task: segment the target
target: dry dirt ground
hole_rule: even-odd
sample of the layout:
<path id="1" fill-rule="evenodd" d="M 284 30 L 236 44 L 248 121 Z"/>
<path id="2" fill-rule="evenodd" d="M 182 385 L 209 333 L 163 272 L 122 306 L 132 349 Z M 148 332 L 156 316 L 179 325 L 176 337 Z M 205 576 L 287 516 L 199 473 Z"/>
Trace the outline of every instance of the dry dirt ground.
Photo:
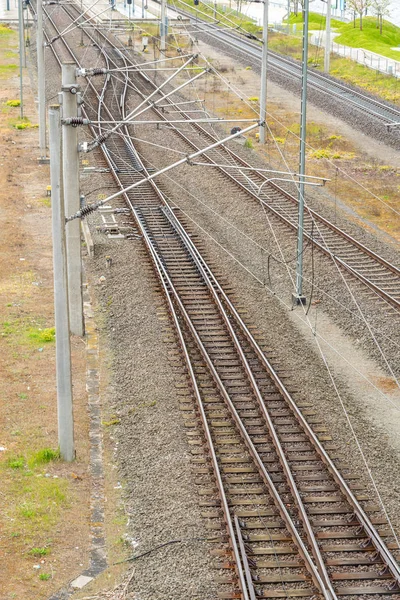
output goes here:
<path id="1" fill-rule="evenodd" d="M 88 564 L 88 517 L 89 481 L 87 472 L 88 454 L 88 422 L 86 410 L 84 341 L 80 339 L 72 339 L 77 460 L 69 466 L 57 460 L 57 424 L 55 382 L 55 361 L 51 227 L 51 206 L 45 190 L 49 182 L 49 166 L 38 166 L 38 129 L 29 127 L 18 131 L 13 125 L 19 123 L 19 107 L 8 107 L 5 102 L 19 98 L 17 33 L 2 30 L 0 34 L 0 229 L 0 447 L 0 476 L 2 482 L 0 496 L 0 600 L 22 599 L 31 600 L 46 598 L 67 580 L 74 579 Z M 26 122 L 37 123 L 37 112 L 29 81 L 26 77 L 24 88 Z"/>
<path id="2" fill-rule="evenodd" d="M 16 119 L 18 109 L 5 106 L 6 100 L 18 98 L 17 70 L 13 68 L 2 71 L 0 130 L 2 154 L 0 175 L 1 263 L 0 267 L 1 345 L 0 417 L 1 421 L 0 464 L 2 479 L 1 502 L 6 509 L 0 514 L 1 550 L 4 568 L 0 576 L 0 599 L 23 598 L 29 600 L 45 598 L 87 566 L 89 481 L 87 476 L 88 446 L 84 385 L 84 346 L 81 340 L 73 340 L 75 375 L 76 416 L 79 427 L 77 434 L 77 461 L 70 467 L 56 460 L 45 461 L 52 454 L 40 452 L 47 448 L 55 449 L 57 445 L 55 407 L 54 342 L 44 342 L 41 330 L 53 327 L 50 223 L 50 207 L 45 192 L 49 177 L 47 168 L 37 166 L 37 129 L 15 130 L 9 120 Z M 109 347 L 103 354 L 103 391 L 105 396 L 110 372 L 114 369 L 113 394 L 105 406 L 104 429 L 112 432 L 106 446 L 108 517 L 107 531 L 112 547 L 112 563 L 124 557 L 118 533 L 130 517 L 130 550 L 152 548 L 161 540 L 171 539 L 178 533 L 190 538 L 203 536 L 192 494 L 188 450 L 176 400 L 180 384 L 162 351 L 156 358 L 157 343 L 168 325 L 159 294 L 154 289 L 154 278 L 148 269 L 140 272 L 141 249 L 130 250 L 125 243 L 108 246 L 98 237 L 99 252 L 94 263 L 88 262 L 89 276 L 99 300 L 96 315 L 100 329 L 110 335 L 101 342 Z M 372 446 L 374 472 L 382 467 L 382 458 L 375 447 L 383 435 L 385 452 L 393 451 L 392 462 L 378 474 L 386 498 L 393 496 L 389 507 L 397 528 L 399 489 L 390 490 L 391 466 L 397 459 L 399 449 L 396 443 L 398 412 L 379 414 L 374 409 L 387 382 L 379 368 L 360 349 L 355 352 L 351 340 L 328 319 L 320 327 L 330 329 L 346 355 L 377 382 L 376 396 L 337 361 L 335 369 L 352 402 L 349 409 L 357 416 L 360 429 L 367 431 L 375 419 L 376 431 L 365 435 L 366 447 Z M 135 565 L 129 588 L 149 600 L 167 598 L 172 585 L 182 585 L 171 569 L 185 562 L 184 548 L 177 546 Z M 267 333 L 280 320 L 272 335 L 274 342 L 285 335 L 290 346 L 298 326 L 286 325 L 278 306 L 262 295 L 252 281 L 218 252 L 210 251 L 231 277 L 237 279 L 239 299 L 252 304 L 251 319 Z M 304 328 L 304 338 L 292 344 L 292 356 L 281 358 L 299 371 L 306 386 L 308 374 L 315 369 L 312 332 Z M 343 430 L 343 445 L 350 444 L 351 433 L 344 429 L 344 417 L 333 395 L 320 396 L 319 379 L 326 388 L 328 377 L 315 372 L 311 394 L 320 411 L 332 414 L 338 430 Z M 161 434 L 165 418 L 173 428 L 167 439 L 169 451 L 166 462 L 151 453 L 149 442 L 140 446 L 143 430 L 149 437 Z M 81 593 L 82 597 L 113 586 L 124 567 L 117 565 L 101 576 L 97 583 Z M 16 36 L 1 40 L 2 61 L 16 63 Z M 122 468 L 119 472 L 126 499 L 124 510 L 119 509 L 118 478 L 115 472 L 116 456 Z M 99 285 L 98 277 L 105 272 L 105 256 L 111 252 L 115 264 L 104 285 Z M 171 477 L 171 468 L 177 479 L 168 504 L 164 502 L 163 488 Z M 26 85 L 27 113 L 34 124 L 36 117 L 32 94 Z M 153 518 L 146 510 L 147 492 L 153 486 L 156 490 L 151 499 L 158 516 Z M 181 504 L 182 489 L 185 495 L 186 514 L 172 513 L 172 505 Z M 201 545 L 191 551 L 194 569 L 196 552 L 202 552 L 205 571 L 209 560 Z M 124 288 L 123 279 L 134 276 L 129 295 Z M 399 157 L 389 150 L 394 170 L 400 165 Z M 246 71 L 248 91 L 255 87 L 250 71 Z M 306 345 L 306 368 L 303 373 L 300 358 Z M 152 468 L 159 468 L 160 480 L 148 476 Z M 285 94 L 272 89 L 277 105 Z M 156 363 L 159 370 L 150 378 L 149 371 Z M 370 151 L 372 147 L 366 139 L 362 152 Z M 194 580 L 198 574 L 189 568 L 188 576 Z M 393 431 L 386 430 L 391 421 Z M 181 586 L 177 593 L 185 596 Z M 148 573 L 152 576 L 149 590 Z M 174 579 L 170 585 L 166 575 Z"/>

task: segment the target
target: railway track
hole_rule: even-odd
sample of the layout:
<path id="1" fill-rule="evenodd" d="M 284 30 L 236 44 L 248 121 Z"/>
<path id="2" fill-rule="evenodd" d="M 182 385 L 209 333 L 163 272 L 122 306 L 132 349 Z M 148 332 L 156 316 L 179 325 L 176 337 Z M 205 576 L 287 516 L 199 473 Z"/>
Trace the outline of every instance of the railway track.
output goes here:
<path id="1" fill-rule="evenodd" d="M 306 402 L 296 404 L 281 374 L 270 363 L 272 352 L 266 352 L 253 335 L 194 243 L 180 212 L 169 207 L 161 190 L 152 180 L 124 194 L 163 290 L 182 355 L 192 395 L 182 401 L 201 505 L 219 570 L 220 598 L 244 599 L 293 597 L 334 599 L 339 596 L 361 599 L 391 596 L 396 600 L 400 598 L 400 569 L 391 551 L 399 550 L 396 539 L 377 505 L 372 503 L 366 486 L 339 461 L 338 450 Z M 124 129 L 125 136 L 110 137 L 100 146 L 118 187 L 122 189 L 149 174 Z M 117 81 L 105 76 L 101 89 L 93 87 L 93 98 L 85 110 L 92 120 L 124 119 L 128 83 L 133 85 L 127 73 Z M 123 66 L 129 60 L 107 35 L 101 49 L 105 65 Z M 108 131 L 99 121 L 95 134 L 100 136 Z M 61 9 L 71 16 L 71 6 Z M 78 60 L 74 48 L 68 51 Z"/>
<path id="2" fill-rule="evenodd" d="M 348 87 L 313 69 L 309 69 L 308 82 L 309 87 L 314 89 L 321 93 L 345 102 L 349 106 L 361 112 L 366 112 L 383 124 L 399 123 L 400 119 L 400 108 L 396 108 Z M 261 62 L 262 49 L 260 43 L 249 39 L 237 32 L 231 32 L 219 26 L 196 17 L 192 14 L 174 6 L 173 10 L 192 21 L 192 25 L 197 31 L 205 33 L 228 48 L 237 50 L 251 58 Z M 268 55 L 268 61 L 269 69 L 297 80 L 301 80 L 301 66 L 297 61 L 291 60 L 269 50 Z"/>
<path id="3" fill-rule="evenodd" d="M 377 304 L 377 309 L 390 313 L 391 306 L 393 315 L 400 310 L 400 269 L 387 261 L 310 208 L 306 206 L 304 222 L 304 237 L 313 245 L 337 264 L 341 270 L 349 274 L 365 285 L 375 295 L 384 300 L 384 304 Z M 207 152 L 204 156 L 210 165 L 227 164 L 226 168 L 215 167 L 253 201 L 261 205 L 297 235 L 298 199 L 273 182 L 264 174 L 255 170 L 227 145 Z M 198 137 L 189 137 L 176 126 L 170 123 L 170 128 L 187 146 L 189 150 L 198 151 L 204 142 L 208 145 L 217 142 L 217 136 L 200 123 L 190 125 Z M 144 101 L 158 86 L 143 73 L 140 81 L 130 82 L 130 87 L 136 90 Z M 165 103 L 176 115 L 177 111 L 183 118 L 189 120 L 191 116 L 169 98 L 165 98 Z M 168 122 L 168 109 L 158 109 L 153 104 L 152 111 L 159 120 Z M 125 68 L 133 63 L 128 56 L 114 57 L 112 63 L 115 67 L 120 60 Z M 125 158 L 125 167 L 131 165 L 133 153 L 129 151 L 130 156 Z M 118 149 L 114 153 L 118 157 Z M 104 133 L 109 128 L 104 127 Z M 116 144 L 112 141 L 107 143 Z"/>
<path id="4" fill-rule="evenodd" d="M 310 208 L 306 207 L 304 223 L 304 235 L 307 240 L 336 263 L 343 270 L 355 277 L 397 311 L 400 309 L 400 269 L 391 264 L 316 212 Z M 265 208 L 293 231 L 297 233 L 298 199 L 271 181 L 266 175 L 255 170 L 227 145 L 206 152 L 204 156 L 209 165 L 213 165 L 251 199 Z M 196 151 L 205 143 L 209 145 L 217 141 L 217 136 L 200 124 L 193 123 L 191 126 L 198 135 L 198 141 L 184 133 L 173 124 L 169 125 L 171 129 L 187 145 L 188 149 Z M 140 82 L 135 82 L 134 86 L 144 100 L 157 87 L 149 78 L 143 77 Z M 175 105 L 171 99 L 166 98 L 165 102 L 174 112 L 178 111 L 183 118 L 190 120 L 190 115 Z M 168 110 L 159 110 L 153 106 L 152 110 L 160 120 L 168 121 Z M 227 166 L 221 168 L 221 162 Z"/>

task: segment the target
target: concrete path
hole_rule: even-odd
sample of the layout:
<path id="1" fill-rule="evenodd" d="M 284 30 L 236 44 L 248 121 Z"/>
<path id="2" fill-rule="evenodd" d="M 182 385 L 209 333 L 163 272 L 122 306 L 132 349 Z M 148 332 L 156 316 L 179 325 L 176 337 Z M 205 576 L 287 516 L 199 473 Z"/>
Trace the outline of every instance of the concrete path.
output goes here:
<path id="1" fill-rule="evenodd" d="M 18 21 L 18 7 L 17 0 L 0 0 L 0 22 L 13 22 Z"/>

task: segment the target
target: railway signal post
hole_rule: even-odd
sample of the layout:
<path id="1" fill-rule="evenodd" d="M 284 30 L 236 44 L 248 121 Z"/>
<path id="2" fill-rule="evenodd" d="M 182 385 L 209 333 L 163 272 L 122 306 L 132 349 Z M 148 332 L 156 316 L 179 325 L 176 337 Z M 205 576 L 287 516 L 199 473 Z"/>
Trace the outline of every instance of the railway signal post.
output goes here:
<path id="1" fill-rule="evenodd" d="M 79 182 L 79 161 L 77 128 L 70 124 L 65 124 L 65 120 L 77 118 L 78 111 L 77 104 L 77 94 L 79 90 L 76 79 L 76 65 L 74 61 L 62 64 L 62 114 L 63 118 L 62 131 L 62 147 L 63 177 L 65 210 L 67 214 L 72 214 L 79 210 L 80 205 Z M 81 255 L 80 222 L 67 223 L 66 230 L 67 264 L 69 305 L 69 314 L 71 333 L 80 336 L 84 334 L 83 315 Z"/>
<path id="2" fill-rule="evenodd" d="M 61 164 L 61 140 L 60 109 L 59 105 L 52 105 L 49 109 L 50 166 L 52 197 L 52 226 L 53 248 L 54 284 L 55 324 L 56 334 L 56 373 L 59 446 L 62 460 L 71 461 L 75 458 L 73 424 L 73 408 L 70 341 L 68 298 L 67 270 L 65 250 L 65 220 L 62 189 Z"/>

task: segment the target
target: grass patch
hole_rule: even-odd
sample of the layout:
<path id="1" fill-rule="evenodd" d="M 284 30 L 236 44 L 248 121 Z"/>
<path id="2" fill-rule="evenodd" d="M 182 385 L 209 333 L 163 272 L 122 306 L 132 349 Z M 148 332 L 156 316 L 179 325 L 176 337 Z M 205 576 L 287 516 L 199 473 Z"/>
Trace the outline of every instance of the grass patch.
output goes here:
<path id="1" fill-rule="evenodd" d="M 0 65 L 0 76 L 7 76 L 13 73 L 18 69 L 18 65 L 11 63 L 13 64 L 4 65 Z"/>
<path id="2" fill-rule="evenodd" d="M 9 119 L 8 124 L 13 128 L 19 130 L 23 130 L 33 128 L 38 128 L 38 124 L 32 124 L 28 118 L 26 117 L 22 117 L 24 118 L 17 117 L 19 118 L 15 118 Z"/>
<path id="3" fill-rule="evenodd" d="M 9 343 L 17 345 L 21 350 L 21 346 L 37 348 L 55 342 L 55 328 L 42 328 L 37 326 L 33 326 L 31 320 L 30 322 L 25 319 L 16 318 L 15 320 L 10 320 L 4 321 L 0 327 L 0 336 L 7 339 Z"/>
<path id="4" fill-rule="evenodd" d="M 313 12 L 309 12 L 309 29 L 326 29 L 326 17 L 318 13 Z M 302 32 L 303 18 L 301 10 L 297 15 L 291 13 L 289 20 L 289 24 L 292 25 L 296 24 L 296 28 L 297 30 L 297 25 L 301 25 L 300 30 Z M 342 22 L 333 18 L 331 20 L 331 27 L 336 29 L 338 27 L 342 26 L 344 22 Z M 283 21 L 287 23 L 287 18 Z"/>
<path id="5" fill-rule="evenodd" d="M 50 553 L 50 549 L 46 547 L 34 547 L 27 553 L 30 555 L 37 557 L 42 557 L 47 555 Z"/>
<path id="6" fill-rule="evenodd" d="M 19 107 L 20 105 L 20 100 L 8 100 L 6 103 L 7 106 L 12 107 Z"/>
<path id="7" fill-rule="evenodd" d="M 381 35 L 376 17 L 363 17 L 362 24 L 363 29 L 360 31 L 360 21 L 356 18 L 355 25 L 353 20 L 345 23 L 335 19 L 331 19 L 331 26 L 333 30 L 339 34 L 334 41 L 339 44 L 355 48 L 361 48 L 400 61 L 400 52 L 391 49 L 400 45 L 400 28 L 386 20 L 383 21 L 383 27 Z M 326 30 L 326 17 L 317 13 L 309 12 L 309 30 Z M 289 22 L 293 36 L 295 24 L 297 34 L 301 34 L 303 27 L 303 20 L 302 11 L 297 15 L 291 14 Z"/>
<path id="8" fill-rule="evenodd" d="M 400 104 L 400 83 L 396 77 L 380 73 L 350 59 L 331 54 L 331 74 L 338 79 L 362 88 L 371 93 L 381 97 L 390 102 L 396 103 Z M 273 51 L 301 61 L 302 46 L 301 38 L 291 35 L 287 35 L 271 32 L 269 35 L 269 48 Z M 321 54 L 321 49 L 316 46 L 311 45 L 309 62 L 314 65 L 318 60 L 319 64 L 317 70 L 323 71 L 323 65 L 320 60 Z M 400 52 L 397 52 L 397 59 L 400 60 Z"/>
<path id="9" fill-rule="evenodd" d="M 49 532 L 60 516 L 60 511 L 67 502 L 67 492 L 68 482 L 60 478 L 44 477 L 37 473 L 36 476 L 30 476 L 27 481 L 22 472 L 16 472 L 12 483 L 14 502 L 14 506 L 9 508 L 8 513 L 9 518 L 19 519 L 23 527 L 25 536 L 29 539 L 32 534 L 37 535 Z"/>
<path id="10" fill-rule="evenodd" d="M 49 197 L 42 197 L 44 198 L 40 198 L 36 201 L 41 205 L 47 207 L 51 207 L 51 198 Z"/>
<path id="11" fill-rule="evenodd" d="M 15 33 L 10 27 L 3 23 L 0 23 L 0 36 L 8 36 L 13 34 L 14 33 Z"/>
<path id="12" fill-rule="evenodd" d="M 383 24 L 383 30 L 381 36 L 376 18 L 372 17 L 363 17 L 363 29 L 359 30 L 359 20 L 356 20 L 356 27 L 354 28 L 353 22 L 349 23 L 341 23 L 335 28 L 341 34 L 335 38 L 335 42 L 344 45 L 356 48 L 362 48 L 396 60 L 400 61 L 400 52 L 391 49 L 400 45 L 400 28 L 384 19 Z"/>
<path id="13" fill-rule="evenodd" d="M 25 466 L 25 459 L 22 457 L 10 457 L 6 462 L 7 467 L 13 469 L 17 470 L 18 469 L 23 469 Z"/>
<path id="14" fill-rule="evenodd" d="M 39 575 L 39 579 L 42 581 L 47 581 L 51 579 L 51 574 L 47 573 L 40 573 Z"/>
<path id="15" fill-rule="evenodd" d="M 113 426 L 111 425 L 116 425 L 120 423 L 120 419 L 116 418 L 114 418 L 108 421 L 102 421 L 102 425 L 106 427 Z"/>
<path id="16" fill-rule="evenodd" d="M 54 327 L 50 328 L 43 329 L 39 328 L 30 328 L 27 333 L 28 338 L 35 344 L 41 345 L 42 344 L 50 343 L 55 341 L 55 328 Z"/>
<path id="17" fill-rule="evenodd" d="M 45 448 L 40 450 L 33 455 L 28 462 L 30 467 L 42 465 L 54 461 L 60 460 L 60 453 L 59 449 L 55 450 L 49 448 Z"/>
<path id="18" fill-rule="evenodd" d="M 216 17 L 220 25 L 224 25 L 230 27 L 234 24 L 255 36 L 259 37 L 260 31 L 262 28 L 250 17 L 242 13 L 238 13 L 234 10 L 227 7 L 225 12 L 220 5 L 218 8 Z M 194 0 L 174 0 L 174 2 L 170 2 L 172 8 L 176 7 L 192 14 L 197 14 L 202 19 L 214 22 L 214 8 L 213 4 L 207 4 L 203 2 L 197 6 L 194 5 Z"/>

